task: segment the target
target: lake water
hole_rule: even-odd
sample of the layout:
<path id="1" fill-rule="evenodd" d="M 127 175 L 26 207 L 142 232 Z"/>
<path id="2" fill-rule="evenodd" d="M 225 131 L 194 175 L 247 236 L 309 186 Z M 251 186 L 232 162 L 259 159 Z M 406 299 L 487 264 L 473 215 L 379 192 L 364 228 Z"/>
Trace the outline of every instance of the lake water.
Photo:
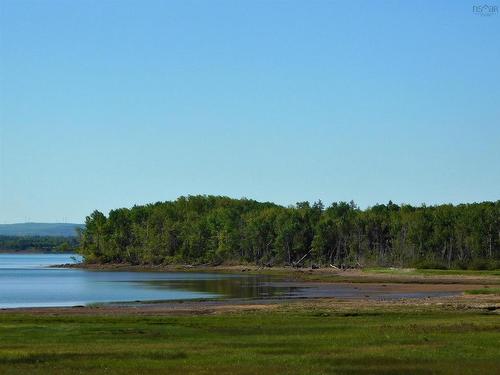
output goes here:
<path id="1" fill-rule="evenodd" d="M 207 299 L 219 298 L 254 299 L 289 298 L 320 298 L 324 297 L 382 299 L 415 298 L 456 294 L 448 292 L 398 292 L 382 285 L 310 283 L 297 282 L 266 276 L 184 272 L 135 272 L 113 271 L 95 271 L 71 268 L 54 268 L 53 265 L 78 262 L 80 260 L 71 254 L 0 254 L 0 308 L 30 307 L 71 306 L 87 305 L 94 303 Z"/>
<path id="2" fill-rule="evenodd" d="M 150 301 L 167 300 L 184 300 L 216 298 L 263 298 L 291 293 L 296 288 L 285 285 L 275 286 L 268 284 L 269 278 L 255 276 L 183 272 L 140 272 L 94 271 L 70 268 L 57 268 L 49 267 L 57 264 L 74 263 L 80 259 L 70 254 L 0 254 L 0 308 L 26 307 L 73 306 L 107 302 Z"/>

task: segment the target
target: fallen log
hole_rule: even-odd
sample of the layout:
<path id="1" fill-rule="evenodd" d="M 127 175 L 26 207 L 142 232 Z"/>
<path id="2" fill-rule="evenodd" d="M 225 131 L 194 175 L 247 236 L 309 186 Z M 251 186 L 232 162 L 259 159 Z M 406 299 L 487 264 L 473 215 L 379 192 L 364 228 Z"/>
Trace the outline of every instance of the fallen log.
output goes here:
<path id="1" fill-rule="evenodd" d="M 300 263 L 311 253 L 312 249 L 310 250 L 302 257 L 296 262 L 293 262 L 293 266 L 295 267 L 299 267 Z"/>

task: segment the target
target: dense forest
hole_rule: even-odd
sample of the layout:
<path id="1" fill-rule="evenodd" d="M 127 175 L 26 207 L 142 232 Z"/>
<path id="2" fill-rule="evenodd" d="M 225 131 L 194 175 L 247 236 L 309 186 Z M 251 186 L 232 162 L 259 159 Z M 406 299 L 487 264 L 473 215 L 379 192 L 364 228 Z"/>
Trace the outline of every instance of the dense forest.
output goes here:
<path id="1" fill-rule="evenodd" d="M 80 232 L 80 252 L 87 262 L 149 264 L 191 263 L 195 264 L 248 263 L 263 265 L 334 265 L 338 267 L 355 267 L 371 265 L 390 266 L 418 266 L 432 268 L 495 268 L 500 264 L 500 201 L 456 205 L 420 206 L 381 204 L 362 210 L 352 202 L 334 203 L 325 208 L 321 201 L 311 204 L 305 201 L 289 207 L 246 199 L 235 199 L 217 196 L 188 196 L 172 201 L 112 210 L 107 217 L 97 210 L 86 218 L 85 226 Z"/>
<path id="2" fill-rule="evenodd" d="M 45 252 L 74 252 L 78 245 L 78 239 L 75 237 L 51 236 L 8 236 L 0 235 L 0 251 L 11 251 L 15 252 L 22 251 Z"/>

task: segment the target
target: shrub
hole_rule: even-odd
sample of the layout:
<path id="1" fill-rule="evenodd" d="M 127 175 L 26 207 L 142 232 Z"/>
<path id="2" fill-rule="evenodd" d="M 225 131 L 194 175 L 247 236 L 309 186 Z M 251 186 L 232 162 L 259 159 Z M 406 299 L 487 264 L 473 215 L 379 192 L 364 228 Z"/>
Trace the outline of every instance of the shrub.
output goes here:
<path id="1" fill-rule="evenodd" d="M 420 260 L 414 263 L 412 267 L 419 269 L 435 269 L 444 270 L 449 268 L 443 263 L 435 260 L 431 260 L 423 259 L 425 260 Z"/>

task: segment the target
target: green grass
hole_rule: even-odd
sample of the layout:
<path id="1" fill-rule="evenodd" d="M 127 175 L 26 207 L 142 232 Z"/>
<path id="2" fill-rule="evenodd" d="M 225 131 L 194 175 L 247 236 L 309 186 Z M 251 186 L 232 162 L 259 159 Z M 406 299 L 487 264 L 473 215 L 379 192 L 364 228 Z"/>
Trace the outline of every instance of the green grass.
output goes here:
<path id="1" fill-rule="evenodd" d="M 479 289 L 475 289 L 466 291 L 465 293 L 470 294 L 476 295 L 480 294 L 495 295 L 500 295 L 500 288 L 483 288 Z"/>
<path id="2" fill-rule="evenodd" d="M 426 269 L 404 268 L 382 268 L 376 267 L 372 268 L 364 268 L 362 272 L 383 274 L 406 275 L 440 275 L 444 276 L 449 275 L 453 276 L 457 275 L 472 276 L 500 276 L 500 270 L 475 270 L 445 269 Z"/>
<path id="3" fill-rule="evenodd" d="M 347 313 L 335 312 L 324 309 L 281 308 L 276 311 L 247 312 L 226 314 L 164 317 L 136 316 L 45 316 L 10 314 L 0 314 L 0 374 L 159 374 L 403 374 L 492 374 L 500 372 L 500 318 L 492 312 L 418 311 L 412 309 L 397 311 L 367 310 Z"/>
<path id="4" fill-rule="evenodd" d="M 301 272 L 293 272 L 269 270 L 260 271 L 260 274 L 272 275 L 286 279 L 314 282 L 338 282 L 361 283 L 379 283 L 383 282 L 392 283 L 423 284 L 454 284 L 458 283 L 469 284 L 482 284 L 487 285 L 496 284 L 500 284 L 500 270 L 479 271 L 473 270 L 449 270 L 401 268 L 366 268 L 362 269 L 363 277 L 342 272 L 332 273 L 312 272 L 306 269 Z M 473 279 L 461 278 L 461 276 L 475 276 L 479 279 Z M 449 276 L 448 278 L 440 276 Z"/>
<path id="5" fill-rule="evenodd" d="M 484 277 L 483 281 L 474 280 L 473 283 L 494 284 L 500 284 L 500 270 L 471 270 L 449 269 L 451 270 L 433 269 L 399 268 L 377 267 L 368 267 L 360 270 L 366 275 L 363 277 L 341 272 L 334 273 L 322 272 L 322 270 L 313 271 L 307 268 L 296 270 L 292 270 L 268 268 L 257 270 L 253 270 L 249 269 L 245 274 L 265 275 L 274 276 L 286 279 L 305 281 L 332 282 L 369 283 L 376 282 L 407 283 L 444 283 L 468 283 L 467 279 L 460 278 L 460 276 L 469 276 Z M 435 280 L 440 276 L 458 276 L 455 278 L 443 278 L 438 282 Z M 223 272 L 234 273 L 234 270 L 217 270 L 217 272 Z M 420 276 L 422 278 L 416 279 L 410 276 Z M 436 276 L 433 278 L 426 278 L 422 276 Z M 375 278 L 370 278 L 371 274 Z M 383 276 L 388 276 L 384 280 Z M 208 272 L 212 271 L 208 268 Z"/>

